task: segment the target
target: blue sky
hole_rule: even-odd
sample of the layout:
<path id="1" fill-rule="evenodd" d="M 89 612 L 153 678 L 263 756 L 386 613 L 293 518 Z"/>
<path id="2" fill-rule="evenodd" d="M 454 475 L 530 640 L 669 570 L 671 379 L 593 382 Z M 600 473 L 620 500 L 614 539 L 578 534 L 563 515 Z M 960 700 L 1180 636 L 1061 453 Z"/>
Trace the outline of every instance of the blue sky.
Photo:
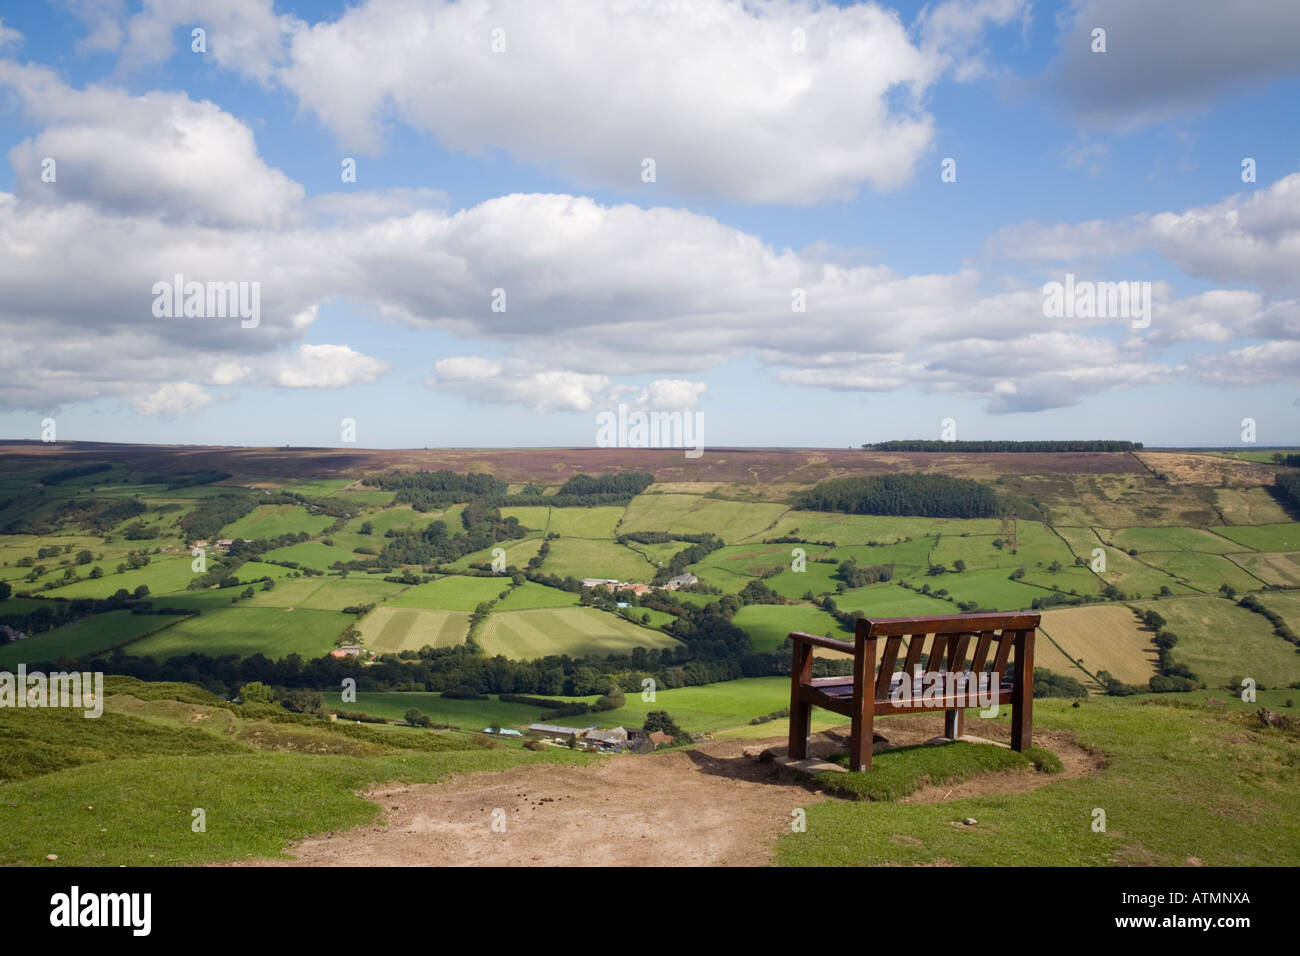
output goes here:
<path id="1" fill-rule="evenodd" d="M 5 10 L 0 40 L 0 335 L 0 437 L 36 439 L 52 417 L 60 439 L 263 445 L 341 445 L 341 419 L 353 418 L 361 447 L 594 445 L 597 413 L 617 406 L 702 412 L 706 445 L 852 445 L 891 438 L 938 437 L 942 419 L 955 419 L 958 438 L 1126 438 L 1154 445 L 1239 445 L 1246 417 L 1264 446 L 1300 443 L 1300 123 L 1300 58 L 1285 47 L 1300 25 L 1294 4 L 1253 2 L 1229 16 L 1217 2 L 982 0 L 879 4 L 637 2 L 615 16 L 607 3 L 325 3 L 71 0 Z M 1149 328 L 1112 315 L 1083 320 L 1044 317 L 1042 286 L 1072 271 L 1080 280 L 1151 282 L 1155 297 Z M 199 281 L 260 283 L 261 313 L 255 329 L 226 318 L 152 315 L 152 285 L 179 272 Z M 340 181 L 343 158 L 357 160 L 356 183 Z M 492 289 L 506 290 L 506 312 L 491 312 Z M 641 181 L 642 158 L 656 159 L 655 182 Z M 943 159 L 956 160 L 956 182 L 940 181 Z M 190 50 L 193 28 L 205 29 L 206 51 Z M 1106 52 L 1092 51 L 1094 28 L 1106 29 Z M 1242 182 L 1242 158 L 1255 160 L 1255 182 Z M 791 310 L 793 289 L 805 290 L 806 312 Z"/>

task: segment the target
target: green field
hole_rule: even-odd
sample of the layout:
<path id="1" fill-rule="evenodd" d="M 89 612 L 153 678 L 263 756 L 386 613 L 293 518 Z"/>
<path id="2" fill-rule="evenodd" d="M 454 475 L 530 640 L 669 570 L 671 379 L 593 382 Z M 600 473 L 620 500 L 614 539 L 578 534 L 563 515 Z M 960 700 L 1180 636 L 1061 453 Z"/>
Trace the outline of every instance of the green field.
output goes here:
<path id="1" fill-rule="evenodd" d="M 498 547 L 505 551 L 505 561 L 506 567 L 524 568 L 537 553 L 543 540 L 540 536 L 507 542 L 503 542 L 498 545 L 465 555 L 447 566 L 455 570 L 468 570 L 474 565 L 491 565 L 494 558 L 494 552 Z"/>
<path id="2" fill-rule="evenodd" d="M 1136 549 L 1139 553 L 1181 551 L 1220 554 L 1244 550 L 1238 544 L 1236 539 L 1228 540 L 1226 535 L 1243 529 L 1221 528 L 1218 534 L 1204 529 L 1176 527 L 1126 528 L 1115 531 L 1111 539 L 1115 546 L 1126 550 Z"/>
<path id="3" fill-rule="evenodd" d="M 1143 555 L 1143 559 L 1173 575 L 1186 584 L 1205 592 L 1216 592 L 1224 583 L 1239 591 L 1257 590 L 1265 583 L 1248 572 L 1227 557 L 1221 555 L 1192 552 L 1150 552 Z"/>
<path id="4" fill-rule="evenodd" d="M 621 526 L 622 532 L 653 531 L 688 533 L 713 533 L 731 545 L 765 533 L 786 510 L 785 505 L 718 500 L 693 495 L 648 493 L 637 496 L 628 507 Z"/>
<path id="5" fill-rule="evenodd" d="M 1300 525 L 1293 523 L 1267 525 L 1223 527 L 1215 530 L 1221 535 L 1247 548 L 1263 551 L 1279 551 L 1300 550 Z M 1227 551 L 1236 551 L 1242 549 L 1229 547 Z"/>
<path id="6" fill-rule="evenodd" d="M 494 611 L 498 612 L 574 606 L 578 604 L 578 596 L 573 593 L 531 582 L 527 582 L 516 588 L 504 599 L 495 606 Z"/>
<path id="7" fill-rule="evenodd" d="M 591 608 L 573 607 L 552 608 L 492 613 L 479 632 L 476 640 L 488 656 L 502 655 L 515 660 L 529 660 L 545 656 L 566 654 L 575 657 L 591 654 L 629 653 L 635 647 L 656 648 L 680 646 L 676 640 L 662 632 L 633 624 L 615 615 Z"/>
<path id="8" fill-rule="evenodd" d="M 364 646 L 378 653 L 396 653 L 402 651 L 417 651 L 426 646 L 449 647 L 464 643 L 469 629 L 469 614 L 465 612 L 384 606 L 372 610 L 357 624 Z"/>
<path id="9" fill-rule="evenodd" d="M 550 542 L 550 553 L 543 566 L 543 572 L 563 577 L 615 579 L 625 581 L 647 583 L 654 577 L 655 570 L 642 555 L 616 542 L 576 538 L 561 538 Z"/>
<path id="10" fill-rule="evenodd" d="M 331 547 L 319 542 L 304 542 L 283 548 L 275 549 L 265 553 L 263 557 L 268 561 L 294 562 L 302 566 L 318 570 L 326 570 L 338 562 L 346 563 L 365 558 L 339 547 Z"/>
<path id="11" fill-rule="evenodd" d="M 244 517 L 223 527 L 217 538 L 271 539 L 287 533 L 297 534 L 305 531 L 313 537 L 334 523 L 334 519 L 326 515 L 312 515 L 306 508 L 296 505 L 261 505 Z"/>
<path id="12" fill-rule="evenodd" d="M 502 576 L 482 577 L 460 576 L 447 576 L 422 585 L 409 588 L 391 600 L 391 606 L 400 607 L 467 611 L 473 611 L 481 603 L 496 600 L 503 591 L 508 591 L 512 585 L 510 578 Z"/>
<path id="13" fill-rule="evenodd" d="M 345 607 L 382 602 L 399 594 L 406 589 L 405 585 L 386 582 L 375 576 L 352 575 L 346 579 L 334 576 L 300 578 L 282 581 L 271 591 L 256 589 L 253 597 L 241 602 L 241 607 L 294 607 L 340 611 Z M 169 596 L 165 603 L 175 604 Z"/>
<path id="14" fill-rule="evenodd" d="M 1179 635 L 1180 641 L 1171 651 L 1175 660 L 1184 663 L 1213 689 L 1220 688 L 1231 676 L 1252 676 L 1263 686 L 1274 687 L 1300 679 L 1300 656 L 1291 644 L 1274 635 L 1272 626 L 1264 616 L 1251 612 L 1217 596 L 1203 596 L 1176 600 L 1144 601 L 1133 604 L 1141 610 L 1153 609 L 1166 619 L 1166 628 Z M 1260 596 L 1261 602 L 1279 613 L 1296 627 L 1300 627 L 1300 609 L 1287 593 L 1267 593 Z"/>
<path id="15" fill-rule="evenodd" d="M 331 706 L 398 720 L 403 719 L 406 711 L 414 706 L 434 722 L 476 731 L 493 726 L 520 728 L 539 721 L 544 709 L 530 705 L 502 702 L 493 696 L 485 700 L 471 700 L 444 698 L 441 694 L 425 692 L 357 692 L 356 705 L 332 702 Z"/>
<path id="16" fill-rule="evenodd" d="M 782 647 L 791 631 L 797 631 L 844 640 L 852 640 L 852 635 L 842 630 L 835 618 L 825 611 L 805 605 L 749 605 L 741 609 L 733 619 L 734 623 L 749 634 L 756 651 L 774 650 Z"/>
<path id="17" fill-rule="evenodd" d="M 954 601 L 974 601 L 985 610 L 1016 610 L 1029 608 L 1035 598 L 1043 597 L 1048 591 L 1009 579 L 1007 569 L 990 569 L 938 575 L 934 576 L 917 575 L 906 578 L 907 582 L 919 588 L 927 584 L 933 592 L 945 589 Z M 954 605 L 950 605 L 949 613 L 959 613 Z"/>
<path id="18" fill-rule="evenodd" d="M 233 606 L 202 614 L 128 646 L 126 651 L 132 655 L 164 658 L 180 654 L 199 653 L 214 656 L 233 654 L 244 656 L 260 653 L 277 660 L 291 653 L 317 658 L 333 649 L 335 641 L 353 620 L 352 616 L 324 610 Z"/>
<path id="19" fill-rule="evenodd" d="M 620 506 L 600 506 L 588 508 L 553 508 L 549 510 L 549 523 L 545 528 L 548 533 L 558 533 L 564 537 L 597 538 L 613 538 L 615 534 L 615 527 L 623 516 L 624 508 Z"/>
<path id="20" fill-rule="evenodd" d="M 608 728 L 617 726 L 640 727 L 651 710 L 667 710 L 684 730 L 693 734 L 709 732 L 746 725 L 750 719 L 776 711 L 789 706 L 790 682 L 788 677 L 764 677 L 716 683 L 704 686 L 656 690 L 654 701 L 643 701 L 640 694 L 630 692 L 625 695 L 625 706 L 615 710 L 584 715 L 586 723 Z"/>
<path id="21" fill-rule="evenodd" d="M 74 658 L 97 653 L 117 644 L 182 619 L 176 615 L 136 615 L 123 609 L 89 616 L 50 631 L 35 635 L 27 639 L 0 646 L 0 668 L 13 669 L 19 662 L 56 661 L 65 656 Z"/>

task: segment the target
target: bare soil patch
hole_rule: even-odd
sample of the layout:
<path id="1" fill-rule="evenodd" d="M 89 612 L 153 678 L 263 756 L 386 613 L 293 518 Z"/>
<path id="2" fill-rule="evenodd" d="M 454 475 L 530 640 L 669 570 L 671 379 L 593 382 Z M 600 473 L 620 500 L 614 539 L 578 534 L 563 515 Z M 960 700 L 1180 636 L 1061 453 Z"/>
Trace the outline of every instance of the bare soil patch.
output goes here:
<path id="1" fill-rule="evenodd" d="M 361 794 L 384 808 L 384 822 L 302 841 L 289 847 L 290 860 L 247 860 L 244 865 L 407 866 L 497 865 L 501 866 L 762 865 L 770 863 L 776 839 L 789 829 L 792 811 L 828 799 L 755 755 L 786 741 L 775 738 L 764 741 L 715 741 L 692 750 L 642 756 L 618 755 L 587 766 L 532 765 L 506 771 L 457 775 L 442 783 L 425 785 L 383 784 Z M 1065 773 L 1048 776 L 1030 771 L 992 775 L 951 788 L 926 788 L 906 802 L 934 802 L 985 793 L 1014 793 L 1097 770 L 1101 763 L 1061 733 L 1035 738 L 1061 755 Z M 925 742 L 942 724 L 932 716 L 883 720 L 881 729 L 896 746 Z M 812 752 L 824 754 L 846 749 L 845 727 L 813 736 Z M 972 721 L 971 729 L 994 740 L 1007 729 Z"/>

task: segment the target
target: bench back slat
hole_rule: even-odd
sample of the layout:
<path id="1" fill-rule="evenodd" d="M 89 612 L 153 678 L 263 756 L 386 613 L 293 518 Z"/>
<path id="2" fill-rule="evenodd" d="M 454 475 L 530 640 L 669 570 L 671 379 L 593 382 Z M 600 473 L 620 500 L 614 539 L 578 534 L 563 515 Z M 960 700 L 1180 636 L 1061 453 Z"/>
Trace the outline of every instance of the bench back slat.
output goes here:
<path id="1" fill-rule="evenodd" d="M 965 670 L 967 648 L 972 634 L 964 633 L 958 635 L 951 640 L 948 658 L 948 671 L 960 672 Z"/>
<path id="2" fill-rule="evenodd" d="M 888 636 L 885 641 L 875 686 L 875 699 L 883 699 L 889 695 L 890 687 L 902 640 L 902 635 Z"/>
<path id="3" fill-rule="evenodd" d="M 920 632 L 909 636 L 908 650 L 904 666 L 904 670 L 909 681 L 918 667 L 920 658 L 928 635 Z"/>
<path id="4" fill-rule="evenodd" d="M 970 669 L 977 674 L 983 671 L 988 658 L 989 649 L 996 632 L 989 630 L 980 632 L 972 660 Z"/>
<path id="5" fill-rule="evenodd" d="M 1016 631 L 1007 629 L 1002 631 L 998 638 L 999 645 L 992 670 L 995 674 L 1005 676 L 1008 659 L 1015 639 Z"/>

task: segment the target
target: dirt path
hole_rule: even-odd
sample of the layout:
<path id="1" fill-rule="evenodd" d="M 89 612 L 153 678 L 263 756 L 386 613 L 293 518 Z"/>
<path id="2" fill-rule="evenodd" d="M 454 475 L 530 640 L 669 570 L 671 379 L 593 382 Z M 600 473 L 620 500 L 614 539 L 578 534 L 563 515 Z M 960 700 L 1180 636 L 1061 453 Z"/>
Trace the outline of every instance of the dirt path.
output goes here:
<path id="1" fill-rule="evenodd" d="M 463 865 L 619 866 L 624 865 L 761 865 L 770 863 L 775 840 L 789 829 L 792 811 L 828 798 L 796 783 L 775 765 L 758 761 L 752 754 L 785 740 L 717 741 L 690 751 L 641 756 L 619 755 L 588 766 L 531 765 L 500 772 L 459 775 L 434 785 L 386 784 L 361 794 L 385 808 L 384 823 L 313 838 L 289 847 L 293 859 L 247 861 L 252 865 L 372 866 Z M 950 789 L 950 799 L 990 792 L 1016 792 L 1095 769 L 1095 761 L 1063 737 L 1046 742 L 1067 762 L 1066 774 L 1049 777 L 1032 771 L 994 775 Z M 912 717 L 889 722 L 889 738 L 896 744 L 920 743 L 934 734 L 934 719 L 908 726 Z M 814 737 L 814 752 L 844 750 L 841 735 L 832 732 Z M 942 788 L 926 788 L 910 799 L 920 803 L 944 798 Z"/>

